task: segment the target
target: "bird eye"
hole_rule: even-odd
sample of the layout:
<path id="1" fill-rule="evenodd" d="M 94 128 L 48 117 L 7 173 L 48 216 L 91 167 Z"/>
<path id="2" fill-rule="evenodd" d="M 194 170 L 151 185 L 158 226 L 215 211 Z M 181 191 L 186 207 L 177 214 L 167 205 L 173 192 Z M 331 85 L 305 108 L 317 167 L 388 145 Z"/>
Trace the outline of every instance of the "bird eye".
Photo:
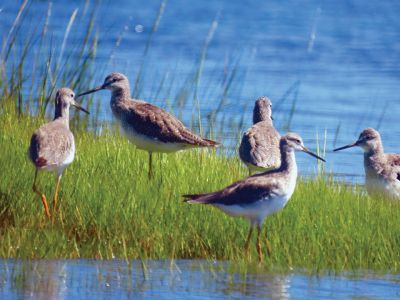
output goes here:
<path id="1" fill-rule="evenodd" d="M 298 139 L 296 139 L 296 143 L 300 144 L 302 142 Z"/>
<path id="2" fill-rule="evenodd" d="M 70 97 L 73 98 L 74 98 L 74 94 L 70 94 Z"/>

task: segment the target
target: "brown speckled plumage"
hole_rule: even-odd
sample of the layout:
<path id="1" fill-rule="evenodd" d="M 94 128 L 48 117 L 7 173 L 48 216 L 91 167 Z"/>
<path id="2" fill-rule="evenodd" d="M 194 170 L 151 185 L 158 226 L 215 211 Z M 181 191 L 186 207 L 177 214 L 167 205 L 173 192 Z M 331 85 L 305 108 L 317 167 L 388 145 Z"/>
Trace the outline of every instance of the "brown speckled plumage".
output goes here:
<path id="1" fill-rule="evenodd" d="M 89 113 L 76 102 L 74 92 L 68 88 L 62 88 L 57 91 L 55 99 L 55 115 L 54 120 L 42 126 L 33 133 L 28 151 L 28 155 L 36 170 L 32 190 L 41 197 L 46 216 L 50 218 L 50 212 L 46 197 L 36 186 L 36 181 L 39 170 L 57 171 L 57 180 L 53 202 L 53 209 L 56 210 L 58 196 L 58 192 L 63 171 L 74 159 L 75 149 L 74 137 L 69 128 L 69 108 L 72 105 L 85 112 Z"/>
<path id="2" fill-rule="evenodd" d="M 131 98 L 128 78 L 123 74 L 114 72 L 108 75 L 101 86 L 80 94 L 81 96 L 105 89 L 110 90 L 112 94 L 110 104 L 113 114 L 119 123 L 122 131 L 127 137 L 137 148 L 145 150 L 149 153 L 149 163 L 148 176 L 152 179 L 152 152 L 174 152 L 195 147 L 216 147 L 218 143 L 201 137 L 188 130 L 180 121 L 171 114 L 156 106 L 141 100 Z"/>
<path id="3" fill-rule="evenodd" d="M 250 170 L 254 170 L 271 169 L 279 167 L 280 163 L 280 157 L 279 144 L 280 136 L 276 129 L 273 127 L 271 115 L 272 113 L 270 100 L 266 97 L 259 97 L 256 102 L 253 113 L 253 121 L 256 123 L 249 129 L 243 135 L 239 149 L 239 155 L 242 161 L 248 166 Z"/>
<path id="4" fill-rule="evenodd" d="M 78 95 L 78 97 L 106 89 L 111 90 L 111 99 L 110 103 L 113 114 L 120 125 L 122 133 L 139 149 L 146 150 L 149 154 L 149 167 L 148 174 L 149 178 L 153 178 L 152 163 L 152 152 L 174 152 L 195 147 L 213 147 L 218 146 L 218 143 L 201 137 L 195 134 L 185 127 L 182 122 L 166 111 L 156 106 L 141 100 L 131 98 L 128 79 L 124 74 L 118 73 L 112 73 L 105 78 L 103 85 Z"/>
<path id="5" fill-rule="evenodd" d="M 297 176 L 297 169 L 294 157 L 291 153 L 292 149 L 288 145 L 288 137 L 292 139 L 292 136 L 299 137 L 291 133 L 280 140 L 280 144 L 279 146 L 282 163 L 279 168 L 254 175 L 238 181 L 223 189 L 215 192 L 203 194 L 191 195 L 184 195 L 187 200 L 205 204 L 243 205 L 248 205 L 263 198 L 268 199 L 278 196 L 286 191 L 289 183 L 289 176 L 293 175 Z"/>
<path id="6" fill-rule="evenodd" d="M 74 148 L 74 138 L 72 133 L 64 123 L 63 120 L 57 119 L 40 127 L 39 129 L 35 131 L 31 138 L 31 141 L 29 149 L 29 157 L 36 167 L 40 169 L 46 167 L 50 167 L 55 168 L 63 162 Z"/>
<path id="7" fill-rule="evenodd" d="M 135 141 L 139 135 L 149 139 L 148 144 L 154 143 L 154 146 L 150 145 L 151 149 L 146 149 L 142 144 L 142 149 L 150 151 L 163 152 L 171 152 L 164 149 L 166 148 L 155 143 L 173 144 L 179 145 L 173 150 L 176 151 L 189 147 L 213 147 L 218 145 L 218 143 L 201 137 L 193 133 L 184 126 L 183 123 L 171 114 L 156 106 L 141 100 L 131 98 L 128 78 L 124 74 L 113 72 L 106 77 L 102 86 L 78 95 L 81 96 L 104 89 L 109 89 L 112 93 L 110 104 L 114 115 L 120 123 L 125 132 L 133 136 L 132 141 L 140 148 L 139 142 Z"/>
<path id="8" fill-rule="evenodd" d="M 400 154 L 389 154 L 384 152 L 383 146 L 379 132 L 372 128 L 366 128 L 361 133 L 357 141 L 351 144 L 336 149 L 333 151 L 337 151 L 356 146 L 361 147 L 364 151 L 364 163 L 366 188 L 370 196 L 382 194 L 390 198 L 400 199 Z"/>
<path id="9" fill-rule="evenodd" d="M 57 91 L 55 102 L 55 116 L 54 120 L 42 126 L 33 133 L 28 153 L 29 157 L 36 167 L 40 169 L 47 168 L 56 168 L 62 165 L 65 160 L 71 153 L 75 151 L 74 137 L 69 128 L 69 110 L 70 104 L 63 100 L 64 97 L 70 97 L 73 99 L 74 95 L 73 91 L 68 88 L 62 88 Z"/>
<path id="10" fill-rule="evenodd" d="M 184 195 L 185 202 L 192 203 L 208 204 L 217 207 L 229 215 L 247 218 L 251 223 L 250 230 L 245 245 L 246 253 L 248 248 L 249 242 L 254 226 L 257 226 L 258 233 L 256 246 L 260 261 L 262 258 L 260 239 L 261 226 L 264 220 L 267 216 L 276 212 L 283 208 L 289 200 L 295 189 L 297 177 L 297 167 L 295 159 L 294 151 L 297 150 L 303 151 L 313 156 L 323 160 L 305 148 L 299 135 L 292 133 L 288 133 L 280 139 L 279 145 L 281 158 L 282 163 L 278 169 L 273 170 L 251 176 L 236 182 L 222 189 L 215 192 L 200 194 L 192 194 Z"/>
<path id="11" fill-rule="evenodd" d="M 182 122 L 164 110 L 154 105 L 138 100 L 124 98 L 112 101 L 111 106 L 114 115 L 118 117 L 122 123 L 132 127 L 138 133 L 159 141 L 165 143 L 171 143 L 186 144 L 190 146 L 207 147 L 216 145 L 216 142 L 202 138 L 188 130 L 183 124 Z"/>

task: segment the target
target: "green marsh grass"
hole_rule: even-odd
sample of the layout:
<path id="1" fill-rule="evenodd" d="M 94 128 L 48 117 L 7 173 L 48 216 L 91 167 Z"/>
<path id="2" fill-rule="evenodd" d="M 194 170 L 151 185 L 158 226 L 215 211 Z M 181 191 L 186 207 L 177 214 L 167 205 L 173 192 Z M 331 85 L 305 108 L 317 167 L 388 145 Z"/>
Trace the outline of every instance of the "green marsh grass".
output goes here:
<path id="1" fill-rule="evenodd" d="M 230 217 L 210 206 L 189 205 L 182 202 L 181 194 L 212 191 L 244 177 L 247 171 L 236 158 L 217 154 L 213 151 L 188 151 L 174 154 L 157 156 L 154 162 L 155 178 L 149 182 L 147 178 L 147 153 L 136 149 L 113 128 L 104 129 L 102 134 L 98 136 L 91 132 L 74 127 L 77 146 L 77 156 L 72 165 L 67 168 L 63 176 L 60 197 L 60 211 L 54 215 L 53 223 L 45 218 L 41 201 L 31 190 L 34 168 L 26 156 L 31 133 L 47 120 L 23 115 L 18 118 L 15 112 L 3 108 L 0 117 L 0 177 L 0 258 L 36 258 L 161 259 L 201 258 L 233 261 L 240 264 L 255 263 L 257 259 L 253 243 L 249 259 L 243 256 L 243 247 L 249 224 L 245 220 Z M 265 267 L 286 269 L 297 268 L 314 272 L 326 270 L 340 271 L 366 269 L 398 272 L 400 259 L 400 223 L 398 219 L 399 203 L 380 199 L 370 199 L 360 189 L 335 182 L 331 179 L 320 176 L 312 180 L 300 180 L 292 199 L 282 211 L 265 219 L 263 235 L 268 237 L 272 248 L 272 255 L 264 260 Z M 54 173 L 41 172 L 38 184 L 51 202 L 55 181 Z"/>
<path id="2" fill-rule="evenodd" d="M 65 55 L 52 44 L 52 31 L 48 26 L 52 8 L 50 1 L 46 17 L 37 29 L 40 34 L 19 35 L 29 7 L 25 0 L 1 47 L 0 62 L 0 258 L 79 258 L 164 259 L 198 258 L 210 260 L 229 260 L 238 265 L 257 264 L 253 240 L 249 259 L 243 256 L 243 247 L 249 224 L 244 220 L 230 217 L 211 207 L 183 204 L 181 194 L 203 192 L 221 188 L 245 176 L 247 171 L 236 157 L 227 155 L 223 151 L 196 150 L 167 155 L 159 155 L 154 159 L 155 177 L 150 183 L 147 179 L 147 153 L 137 150 L 118 134 L 116 128 L 104 126 L 100 135 L 95 134 L 102 125 L 97 121 L 99 106 L 94 107 L 91 97 L 84 105 L 93 112 L 90 118 L 75 113 L 70 124 L 76 138 L 77 152 L 75 162 L 64 171 L 60 195 L 60 211 L 54 215 L 54 222 L 45 219 L 40 199 L 31 191 L 34 169 L 27 157 L 27 149 L 32 132 L 48 120 L 43 117 L 51 113 L 54 90 L 67 84 L 78 92 L 92 86 L 97 73 L 106 68 L 107 63 L 96 61 L 97 43 L 102 37 L 96 26 L 96 7 L 86 16 L 74 11 L 71 15 L 64 34 L 64 46 L 73 36 L 73 28 L 79 18 L 86 23 L 83 38 L 69 55 Z M 321 175 L 313 179 L 300 179 L 295 193 L 285 209 L 265 220 L 263 235 L 268 236 L 272 249 L 272 257 L 266 257 L 264 267 L 288 270 L 295 268 L 311 271 L 333 270 L 338 271 L 368 269 L 398 272 L 400 259 L 400 223 L 398 219 L 399 204 L 381 199 L 371 199 L 358 187 L 352 187 L 323 176 L 323 165 L 317 168 Z M 201 124 L 200 106 L 203 97 L 198 90 L 208 46 L 218 23 L 218 16 L 211 25 L 194 69 L 175 95 L 171 90 L 175 75 L 166 73 L 155 93 L 155 98 L 164 97 L 170 111 L 181 118 L 187 104 L 193 103 L 191 126 L 201 129 L 209 136 L 225 136 L 224 127 L 239 138 L 245 115 L 238 120 L 219 112 L 229 104 L 233 81 L 237 84 L 246 74 L 238 72 L 240 57 L 227 64 L 217 88 L 221 88 L 221 97 L 207 117 L 209 124 Z M 165 7 L 163 1 L 143 53 L 143 63 L 137 72 L 134 93 L 139 95 L 147 72 L 150 47 Z M 296 112 L 300 81 L 296 81 L 278 101 L 274 111 L 282 113 L 281 105 L 285 101 L 292 101 L 292 108 L 288 118 L 283 118 L 282 128 L 290 128 L 292 118 Z M 51 203 L 55 180 L 54 174 L 43 172 L 39 178 L 39 185 Z M 117 38 L 116 49 L 123 36 L 123 31 Z M 318 149 L 324 153 L 326 144 Z M 41 50 L 33 53 L 32 48 Z"/>

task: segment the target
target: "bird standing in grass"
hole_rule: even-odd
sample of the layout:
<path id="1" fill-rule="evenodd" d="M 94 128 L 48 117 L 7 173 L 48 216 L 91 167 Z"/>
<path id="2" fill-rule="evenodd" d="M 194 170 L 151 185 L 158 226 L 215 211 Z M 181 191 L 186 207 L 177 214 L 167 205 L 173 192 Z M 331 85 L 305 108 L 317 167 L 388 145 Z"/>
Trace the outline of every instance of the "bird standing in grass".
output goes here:
<path id="1" fill-rule="evenodd" d="M 308 150 L 304 145 L 300 136 L 294 133 L 288 133 L 280 139 L 281 166 L 277 169 L 273 170 L 251 176 L 236 182 L 225 188 L 219 191 L 202 194 L 183 195 L 185 202 L 207 204 L 217 207 L 229 215 L 247 218 L 250 222 L 250 229 L 245 244 L 245 251 L 247 253 L 251 236 L 255 225 L 258 231 L 257 235 L 256 248 L 259 260 L 262 261 L 262 254 L 260 242 L 260 235 L 262 228 L 262 223 L 267 216 L 281 210 L 287 203 L 291 197 L 295 189 L 297 177 L 297 166 L 295 158 L 295 150 L 303 151 L 325 162 L 325 160 Z M 270 247 L 267 239 L 268 254 L 270 252 Z"/>
<path id="2" fill-rule="evenodd" d="M 253 112 L 253 126 L 246 131 L 243 135 L 239 149 L 239 155 L 241 160 L 245 163 L 249 170 L 249 176 L 254 172 L 262 172 L 280 167 L 280 152 L 279 147 L 280 135 L 273 126 L 272 121 L 272 103 L 267 97 L 263 96 L 256 100 Z"/>
<path id="3" fill-rule="evenodd" d="M 358 139 L 353 143 L 333 150 L 337 151 L 357 146 L 361 147 L 364 151 L 365 184 L 369 195 L 371 196 L 380 195 L 384 195 L 389 198 L 396 199 L 400 199 L 400 154 L 390 154 L 384 153 L 384 150 L 379 132 L 372 128 L 366 128 L 361 133 Z"/>
<path id="4" fill-rule="evenodd" d="M 149 153 L 148 174 L 149 179 L 153 176 L 152 167 L 152 152 L 161 152 L 165 153 L 200 147 L 214 147 L 218 145 L 218 142 L 203 138 L 193 133 L 184 126 L 182 122 L 166 111 L 156 106 L 141 100 L 131 98 L 128 78 L 124 75 L 120 73 L 112 73 L 105 78 L 104 82 L 101 86 L 85 92 L 78 95 L 78 97 L 106 89 L 112 92 L 110 104 L 113 113 L 121 128 L 122 133 L 138 148 L 145 150 Z"/>
<path id="5" fill-rule="evenodd" d="M 44 194 L 38 190 L 36 183 L 37 175 L 40 170 L 57 171 L 57 181 L 53 201 L 53 210 L 55 210 L 57 205 L 59 187 L 63 171 L 74 160 L 75 150 L 75 146 L 74 137 L 69 128 L 69 109 L 71 105 L 89 114 L 79 103 L 74 100 L 74 92 L 68 88 L 62 88 L 56 92 L 55 103 L 55 115 L 54 120 L 42 126 L 34 132 L 31 138 L 30 146 L 28 152 L 29 157 L 36 168 L 32 190 L 40 196 L 44 207 L 45 213 L 47 217 L 51 216 L 46 198 Z"/>

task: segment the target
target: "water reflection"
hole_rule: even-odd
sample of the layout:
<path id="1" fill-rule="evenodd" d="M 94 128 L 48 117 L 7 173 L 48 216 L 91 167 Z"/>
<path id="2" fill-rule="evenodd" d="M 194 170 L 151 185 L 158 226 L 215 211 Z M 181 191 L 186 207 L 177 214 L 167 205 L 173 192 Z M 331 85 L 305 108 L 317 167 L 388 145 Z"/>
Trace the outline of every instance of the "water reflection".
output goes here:
<path id="1" fill-rule="evenodd" d="M 57 299 L 66 299 L 67 285 L 67 274 L 66 261 L 45 260 L 47 261 L 34 261 L 18 262 L 6 261 L 1 269 L 3 276 L 2 281 L 5 285 L 6 290 L 8 289 L 17 295 L 18 294 L 24 298 L 35 299 L 46 299 L 50 300 Z"/>
<path id="2" fill-rule="evenodd" d="M 234 294 L 239 294 L 244 296 L 253 297 L 261 299 L 288 299 L 290 295 L 289 293 L 290 285 L 290 275 L 268 274 L 245 274 L 243 279 L 241 275 L 235 275 L 236 278 L 228 283 L 226 283 L 226 286 L 222 287 L 222 292 L 227 295 Z"/>
<path id="3" fill-rule="evenodd" d="M 308 276 L 297 274 L 278 274 L 249 271 L 241 274 L 229 271 L 230 267 L 227 263 L 190 260 L 168 261 L 131 261 L 128 265 L 126 261 L 64 260 L 41 260 L 37 261 L 3 260 L 0 264 L 0 299 L 128 299 L 133 298 L 150 299 L 275 299 L 302 298 L 306 299 L 320 297 L 328 299 L 357 297 L 362 298 L 378 297 L 387 299 L 400 297 L 399 275 L 385 276 L 374 276 L 367 274 L 352 277 Z"/>

